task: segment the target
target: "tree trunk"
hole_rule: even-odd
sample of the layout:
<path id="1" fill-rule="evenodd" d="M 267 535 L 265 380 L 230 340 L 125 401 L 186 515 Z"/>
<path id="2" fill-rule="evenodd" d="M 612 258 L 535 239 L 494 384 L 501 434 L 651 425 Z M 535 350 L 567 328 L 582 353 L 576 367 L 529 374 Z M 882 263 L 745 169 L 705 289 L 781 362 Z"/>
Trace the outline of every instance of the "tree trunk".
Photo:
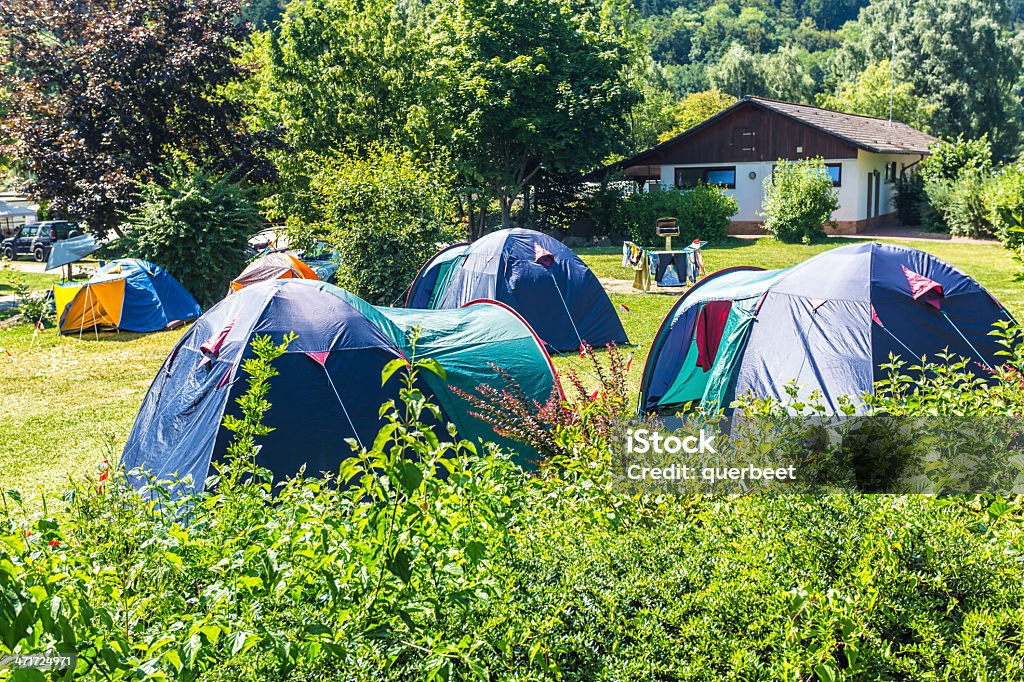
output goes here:
<path id="1" fill-rule="evenodd" d="M 501 211 L 502 228 L 507 229 L 511 227 L 511 210 L 512 198 L 503 193 L 500 197 L 499 200 Z"/>
<path id="2" fill-rule="evenodd" d="M 487 212 L 487 201 L 482 201 L 478 209 L 479 219 L 477 220 L 475 215 L 471 223 L 472 229 L 471 239 L 474 241 L 482 236 L 486 226 Z"/>
<path id="3" fill-rule="evenodd" d="M 530 227 L 532 207 L 531 195 L 533 187 L 529 184 L 524 187 L 523 194 L 523 208 L 520 223 L 520 227 Z"/>

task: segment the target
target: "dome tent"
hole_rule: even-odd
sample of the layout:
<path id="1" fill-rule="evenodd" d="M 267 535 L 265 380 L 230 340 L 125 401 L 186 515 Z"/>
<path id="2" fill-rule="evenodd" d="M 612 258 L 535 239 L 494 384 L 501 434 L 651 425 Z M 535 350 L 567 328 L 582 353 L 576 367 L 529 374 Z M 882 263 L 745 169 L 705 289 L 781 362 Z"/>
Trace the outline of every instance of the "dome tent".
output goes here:
<path id="1" fill-rule="evenodd" d="M 612 304 L 596 276 L 578 256 L 556 239 L 535 231 L 517 228 L 496 231 L 471 244 L 459 244 L 443 250 L 427 261 L 411 285 L 406 304 L 409 308 L 457 308 L 477 299 L 494 299 L 507 304 L 521 314 L 547 345 L 559 351 L 576 350 L 584 342 L 597 348 L 612 343 L 628 343 L 628 339 Z"/>
<path id="2" fill-rule="evenodd" d="M 871 391 L 891 353 L 912 363 L 945 350 L 975 361 L 972 369 L 980 373 L 996 363 L 999 345 L 989 333 L 997 320 L 1013 320 L 1007 310 L 973 279 L 934 256 L 912 248 L 870 242 L 832 249 L 785 270 L 766 271 L 747 267 L 724 270 L 708 276 L 683 295 L 669 313 L 654 340 L 641 383 L 640 410 L 646 412 L 671 412 L 690 402 L 727 407 L 734 397 L 748 391 L 756 396 L 787 400 L 786 383 L 796 383 L 802 399 L 818 389 L 826 407 L 835 412 L 843 395 L 856 399 Z"/>
<path id="3" fill-rule="evenodd" d="M 150 332 L 162 330 L 176 323 L 194 319 L 202 315 L 202 308 L 174 277 L 155 264 L 140 259 L 120 259 L 108 263 L 82 284 L 55 284 L 53 291 L 60 333 L 80 333 L 84 330 L 105 327 L 134 332 Z"/>
<path id="4" fill-rule="evenodd" d="M 230 283 L 231 291 L 233 292 L 260 282 L 288 278 L 296 278 L 316 280 L 320 279 L 312 269 L 292 254 L 281 252 L 270 252 L 255 259 Z"/>
<path id="5" fill-rule="evenodd" d="M 281 375 L 271 380 L 265 424 L 275 429 L 259 441 L 262 447 L 256 461 L 279 477 L 295 474 L 304 463 L 308 472 L 335 471 L 348 452 L 348 437 L 370 446 L 381 424 L 380 405 L 399 396 L 400 377 L 394 376 L 382 387 L 381 370 L 393 359 L 411 356 L 410 332 L 415 328 L 419 334 L 415 350 L 418 356 L 435 358 L 447 372 L 444 379 L 425 372 L 418 377 L 422 388 L 440 406 L 445 420 L 454 423 L 463 437 L 505 443 L 488 425 L 469 415 L 469 405 L 448 386 L 471 392 L 482 383 L 504 388 L 487 362 L 494 362 L 511 373 L 529 397 L 544 403 L 558 386 L 550 360 L 530 328 L 504 306 L 484 302 L 455 311 L 408 311 L 374 307 L 355 296 L 329 284 L 300 279 L 282 279 L 247 287 L 218 303 L 192 326 L 170 353 L 145 398 L 123 452 L 122 465 L 127 471 L 139 467 L 162 479 L 189 476 L 201 488 L 213 460 L 224 456 L 231 434 L 220 426 L 225 414 L 239 415 L 236 398 L 247 389 L 240 363 L 252 355 L 252 337 L 269 334 L 276 343 L 293 330 L 297 335 L 285 354 L 273 363 Z M 526 463 L 530 453 L 525 453 L 519 463 Z"/>

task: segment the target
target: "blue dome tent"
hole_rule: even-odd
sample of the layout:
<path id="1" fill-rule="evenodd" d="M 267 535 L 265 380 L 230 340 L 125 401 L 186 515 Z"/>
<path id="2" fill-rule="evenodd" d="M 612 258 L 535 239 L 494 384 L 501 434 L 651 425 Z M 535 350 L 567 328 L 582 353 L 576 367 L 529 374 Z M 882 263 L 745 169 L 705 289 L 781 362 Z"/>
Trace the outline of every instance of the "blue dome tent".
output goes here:
<path id="1" fill-rule="evenodd" d="M 106 264 L 84 283 L 54 284 L 54 297 L 61 333 L 80 333 L 85 329 L 105 327 L 134 332 L 150 332 L 162 330 L 174 324 L 194 319 L 202 315 L 202 309 L 192 296 L 172 275 L 153 263 L 138 259 L 118 259 Z"/>
<path id="2" fill-rule="evenodd" d="M 455 309 L 478 299 L 493 299 L 505 303 L 514 309 L 528 322 L 547 345 L 559 351 L 575 350 L 585 343 L 598 348 L 613 342 L 621 344 L 629 341 L 614 308 L 598 279 L 582 260 L 558 240 L 536 231 L 516 228 L 496 231 L 471 244 L 459 244 L 442 250 L 425 264 L 411 286 L 406 305 L 410 308 Z"/>
<path id="3" fill-rule="evenodd" d="M 354 438 L 365 446 L 371 445 L 382 422 L 378 410 L 386 400 L 397 400 L 401 380 L 397 374 L 381 387 L 381 371 L 389 361 L 412 355 L 411 333 L 417 330 L 416 355 L 436 359 L 446 371 L 445 379 L 425 372 L 418 377 L 422 388 L 441 407 L 445 422 L 454 423 L 463 438 L 483 438 L 508 445 L 489 425 L 469 415 L 469 405 L 449 387 L 470 393 L 483 384 L 505 389 L 489 361 L 511 373 L 528 397 L 544 404 L 559 388 L 549 357 L 530 328 L 513 311 L 492 302 L 482 302 L 463 309 L 448 311 L 415 311 L 373 307 L 361 299 L 330 284 L 305 279 L 280 279 L 249 286 L 218 303 L 190 328 L 169 355 L 149 389 L 124 449 L 121 465 L 128 471 L 138 467 L 161 479 L 189 477 L 200 488 L 214 460 L 224 456 L 231 434 L 220 426 L 225 414 L 239 415 L 236 399 L 247 389 L 241 362 L 252 356 L 251 341 L 257 335 L 269 335 L 276 343 L 293 330 L 298 336 L 274 365 L 281 375 L 271 380 L 265 424 L 275 429 L 258 441 L 263 446 L 256 460 L 279 478 L 296 473 L 304 463 L 310 473 L 337 470 L 340 460 L 351 453 L 345 439 Z M 526 452 L 519 463 L 527 464 L 531 453 Z"/>
<path id="4" fill-rule="evenodd" d="M 843 395 L 856 399 L 871 391 L 891 353 L 913 364 L 924 356 L 933 357 L 944 349 L 973 361 L 972 369 L 980 374 L 997 363 L 999 345 L 989 333 L 997 320 L 1013 321 L 1009 313 L 978 282 L 934 256 L 913 248 L 870 242 L 833 249 L 784 270 L 767 271 L 748 267 L 728 269 L 709 275 L 682 296 L 669 313 L 654 340 L 641 382 L 640 411 L 649 413 L 671 412 L 691 403 L 727 407 L 735 397 L 748 391 L 756 396 L 787 400 L 786 383 L 795 382 L 803 399 L 818 389 L 827 408 L 835 412 Z"/>

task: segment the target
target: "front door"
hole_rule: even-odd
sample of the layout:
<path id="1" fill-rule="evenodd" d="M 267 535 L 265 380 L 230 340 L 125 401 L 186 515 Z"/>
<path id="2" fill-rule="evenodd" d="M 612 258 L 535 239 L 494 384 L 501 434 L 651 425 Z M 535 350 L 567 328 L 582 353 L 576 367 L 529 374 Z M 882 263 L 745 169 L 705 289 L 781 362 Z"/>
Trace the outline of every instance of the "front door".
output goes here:
<path id="1" fill-rule="evenodd" d="M 877 218 L 880 214 L 880 174 L 876 169 L 873 173 L 874 183 L 874 211 L 873 215 Z"/>
<path id="2" fill-rule="evenodd" d="M 869 172 L 867 182 L 867 207 L 866 216 L 869 220 L 873 215 L 872 211 L 874 206 L 873 195 L 874 189 L 873 174 Z"/>

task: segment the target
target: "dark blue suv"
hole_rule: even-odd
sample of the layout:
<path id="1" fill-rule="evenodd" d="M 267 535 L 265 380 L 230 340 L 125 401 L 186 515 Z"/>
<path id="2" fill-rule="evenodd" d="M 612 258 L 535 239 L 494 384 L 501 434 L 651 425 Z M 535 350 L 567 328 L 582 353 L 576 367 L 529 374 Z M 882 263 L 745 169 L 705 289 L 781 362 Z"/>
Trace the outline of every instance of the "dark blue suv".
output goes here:
<path id="1" fill-rule="evenodd" d="M 36 262 L 46 261 L 53 244 L 57 241 L 80 235 L 82 231 L 76 223 L 68 221 L 44 221 L 25 225 L 11 237 L 0 242 L 0 250 L 5 258 L 14 260 L 21 256 L 32 256 Z"/>

